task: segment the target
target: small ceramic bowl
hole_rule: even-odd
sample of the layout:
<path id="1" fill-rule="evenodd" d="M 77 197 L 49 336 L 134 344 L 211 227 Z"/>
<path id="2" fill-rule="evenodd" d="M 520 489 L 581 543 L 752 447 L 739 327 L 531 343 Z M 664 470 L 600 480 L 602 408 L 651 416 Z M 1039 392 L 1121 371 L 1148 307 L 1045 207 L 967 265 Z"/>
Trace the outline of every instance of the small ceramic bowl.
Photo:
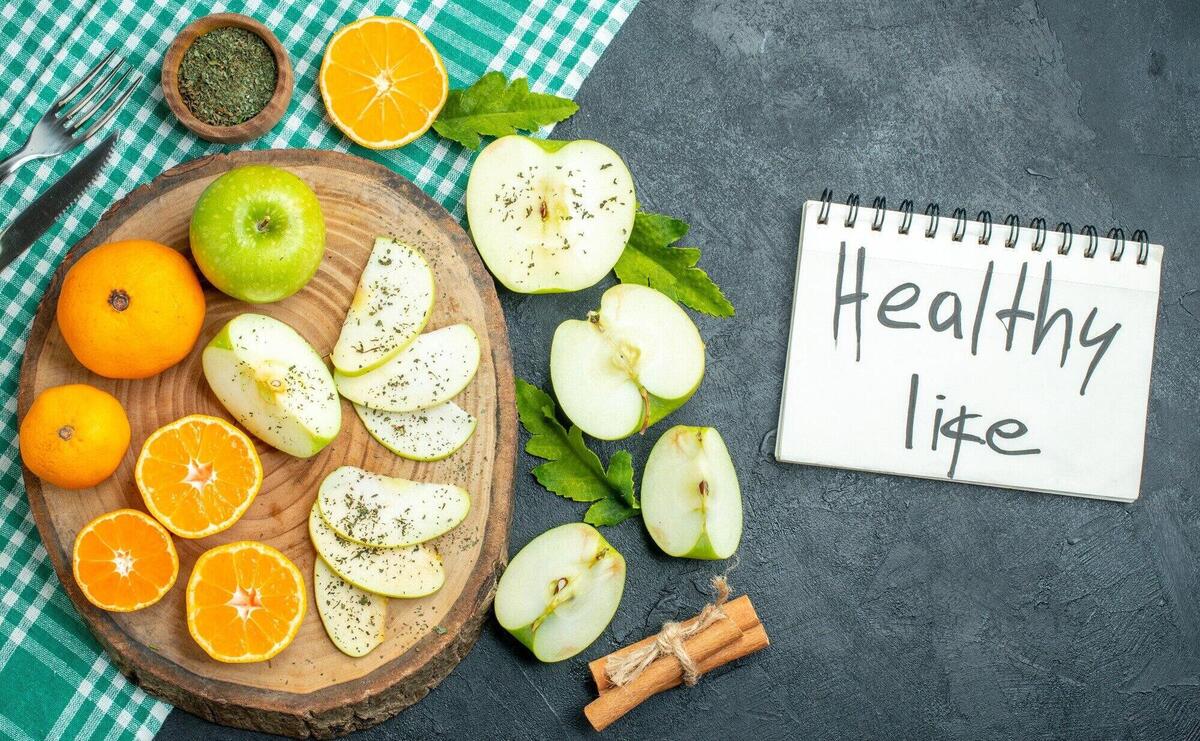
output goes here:
<path id="1" fill-rule="evenodd" d="M 255 139 L 274 127 L 288 107 L 294 86 L 293 71 L 287 53 L 275 35 L 263 24 L 247 16 L 234 13 L 220 13 L 202 17 L 185 27 L 175 38 L 164 56 L 162 68 L 162 84 L 164 96 L 169 107 L 182 124 L 201 138 L 216 143 L 233 144 Z M 214 126 L 201 120 L 193 114 L 184 101 L 178 87 L 178 69 L 185 53 L 196 38 L 212 30 L 225 27 L 235 27 L 249 30 L 264 40 L 274 56 L 277 71 L 276 84 L 272 97 L 262 111 L 243 123 L 231 126 Z"/>

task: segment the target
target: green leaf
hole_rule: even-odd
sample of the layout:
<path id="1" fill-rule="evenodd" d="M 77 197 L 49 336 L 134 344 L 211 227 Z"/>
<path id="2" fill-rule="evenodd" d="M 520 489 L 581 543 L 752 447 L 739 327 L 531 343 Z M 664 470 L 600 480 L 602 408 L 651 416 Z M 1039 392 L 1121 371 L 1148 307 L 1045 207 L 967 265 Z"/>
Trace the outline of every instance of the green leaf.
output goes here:
<path id="1" fill-rule="evenodd" d="M 686 235 L 689 226 L 684 222 L 666 215 L 638 211 L 628 242 L 615 267 L 616 276 L 624 283 L 635 283 L 652 287 L 673 299 L 697 311 L 720 317 L 734 316 L 734 308 L 704 270 L 696 267 L 701 255 L 699 248 L 672 246 Z"/>
<path id="2" fill-rule="evenodd" d="M 616 524 L 641 510 L 634 491 L 632 457 L 626 450 L 614 453 L 606 470 L 597 454 L 588 448 L 578 427 L 565 428 L 558 419 L 556 406 L 552 398 L 539 388 L 521 379 L 516 379 L 516 396 L 519 419 L 530 436 L 525 451 L 547 461 L 533 469 L 532 473 L 542 486 L 553 493 L 574 501 L 593 503 L 584 520 L 592 524 Z"/>
<path id="3" fill-rule="evenodd" d="M 509 83 L 502 72 L 492 71 L 484 75 L 468 88 L 451 90 L 445 104 L 432 126 L 438 134 L 471 149 L 479 148 L 482 135 L 499 136 L 514 134 L 519 130 L 534 131 L 546 125 L 563 121 L 578 111 L 578 105 L 569 99 L 547 94 L 530 92 L 527 78 L 518 78 Z"/>

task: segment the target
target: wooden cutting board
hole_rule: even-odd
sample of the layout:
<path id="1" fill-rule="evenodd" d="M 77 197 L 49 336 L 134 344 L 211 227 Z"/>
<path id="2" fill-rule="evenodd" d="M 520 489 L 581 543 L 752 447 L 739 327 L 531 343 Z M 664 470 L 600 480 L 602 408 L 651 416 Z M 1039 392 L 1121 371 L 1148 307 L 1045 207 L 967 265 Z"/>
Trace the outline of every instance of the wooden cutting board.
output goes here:
<path id="1" fill-rule="evenodd" d="M 61 581 L 84 620 L 123 672 L 147 691 L 190 712 L 222 724 L 291 735 L 330 736 L 375 724 L 417 701 L 442 680 L 471 648 L 489 611 L 498 575 L 506 560 L 516 434 L 513 377 L 505 323 L 492 280 L 466 235 L 452 216 L 404 178 L 370 161 L 339 153 L 293 150 L 244 152 L 213 156 L 177 166 L 116 203 L 57 269 L 33 324 L 21 370 L 19 410 L 22 419 L 36 395 L 47 387 L 82 381 L 110 392 L 123 403 L 132 427 L 132 444 L 116 474 L 96 488 L 69 492 L 44 483 L 25 470 L 25 483 L 35 521 Z M 435 271 L 438 294 L 428 330 L 463 321 L 475 328 L 482 345 L 482 363 L 472 383 L 455 401 L 480 420 L 468 445 L 444 461 L 419 463 L 397 458 L 370 437 L 348 402 L 343 401 L 341 434 L 314 459 L 298 460 L 257 442 L 265 473 L 263 488 L 247 513 L 230 531 L 197 540 L 174 539 L 180 556 L 180 579 L 159 603 L 132 614 L 107 613 L 88 604 L 71 575 L 71 550 L 77 531 L 93 517 L 124 506 L 145 510 L 132 473 L 142 441 L 156 428 L 188 414 L 203 413 L 231 419 L 206 385 L 199 362 L 202 348 L 229 318 L 246 311 L 262 312 L 292 325 L 324 356 L 331 351 L 376 235 L 388 234 L 421 248 Z M 187 253 L 191 210 L 202 190 L 220 173 L 251 162 L 287 168 L 315 188 L 329 232 L 327 250 L 318 274 L 301 292 L 278 303 L 254 306 L 229 298 L 206 285 L 207 316 L 199 341 L 185 361 L 153 378 L 132 381 L 103 379 L 80 366 L 66 346 L 53 315 L 64 273 L 81 255 L 101 243 L 128 238 L 150 238 Z M 311 598 L 314 555 L 305 524 L 319 485 L 327 473 L 344 463 L 403 478 L 459 484 L 471 493 L 471 511 L 461 526 L 432 543 L 444 559 L 448 581 L 437 594 L 417 600 L 390 600 L 386 642 L 369 655 L 355 660 L 340 653 L 327 638 Z M 269 662 L 245 665 L 222 664 L 211 659 L 192 641 L 185 624 L 185 586 L 197 557 L 212 546 L 244 539 L 265 541 L 286 553 L 308 578 L 309 609 L 295 643 Z"/>

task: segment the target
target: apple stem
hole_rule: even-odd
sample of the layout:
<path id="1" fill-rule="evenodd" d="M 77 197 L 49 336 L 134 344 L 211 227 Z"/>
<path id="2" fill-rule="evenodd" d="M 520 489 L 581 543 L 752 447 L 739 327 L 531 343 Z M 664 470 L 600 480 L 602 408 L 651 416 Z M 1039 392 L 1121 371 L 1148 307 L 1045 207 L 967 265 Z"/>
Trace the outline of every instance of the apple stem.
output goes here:
<path id="1" fill-rule="evenodd" d="M 270 224 L 270 216 L 264 216 L 255 226 L 256 230 L 261 233 L 266 231 Z"/>

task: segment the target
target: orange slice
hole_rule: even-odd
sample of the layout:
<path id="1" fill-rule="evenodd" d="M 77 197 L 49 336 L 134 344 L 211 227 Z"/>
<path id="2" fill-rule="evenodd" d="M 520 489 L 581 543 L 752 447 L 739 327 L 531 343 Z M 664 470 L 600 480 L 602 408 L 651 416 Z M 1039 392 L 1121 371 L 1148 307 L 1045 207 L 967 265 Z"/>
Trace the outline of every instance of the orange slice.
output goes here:
<path id="1" fill-rule="evenodd" d="M 261 463 L 253 444 L 246 434 L 225 420 L 205 415 L 190 415 L 158 429 L 145 441 L 135 467 L 135 479 L 149 512 L 172 532 L 183 538 L 199 538 L 226 530 L 244 514 L 261 487 L 263 476 Z"/>
<path id="2" fill-rule="evenodd" d="M 130 509 L 121 509 L 97 517 L 83 527 L 75 539 L 72 563 L 74 576 L 85 596 L 91 603 L 105 610 L 127 612 L 143 608 L 158 602 L 176 582 L 179 569 L 178 556 L 170 536 L 160 524 L 144 513 Z"/>
<path id="3" fill-rule="evenodd" d="M 216 660 L 229 663 L 247 663 L 270 659 L 289 645 L 297 635 L 306 610 L 306 595 L 304 581 L 298 568 L 283 554 L 273 547 L 255 541 L 242 541 L 216 547 L 204 553 L 196 562 L 187 585 L 186 610 L 189 632 L 202 649 Z"/>
<path id="4" fill-rule="evenodd" d="M 370 149 L 394 149 L 413 141 L 430 128 L 448 98 L 448 76 L 441 57 L 434 46 L 417 26 L 401 18 L 375 16 L 358 20 L 339 29 L 329 41 L 319 74 L 319 86 L 329 118 L 351 140 Z"/>

